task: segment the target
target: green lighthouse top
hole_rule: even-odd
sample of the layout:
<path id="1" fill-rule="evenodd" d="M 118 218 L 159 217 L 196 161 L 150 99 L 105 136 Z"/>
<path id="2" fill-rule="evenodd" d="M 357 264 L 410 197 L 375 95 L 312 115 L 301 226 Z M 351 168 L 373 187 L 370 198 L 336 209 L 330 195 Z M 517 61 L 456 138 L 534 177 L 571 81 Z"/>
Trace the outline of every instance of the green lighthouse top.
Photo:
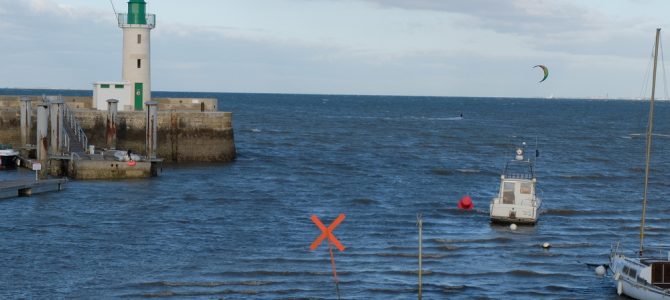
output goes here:
<path id="1" fill-rule="evenodd" d="M 143 0 L 129 0 L 128 5 L 128 9 L 127 20 L 128 24 L 147 24 L 146 15 L 146 2 Z"/>

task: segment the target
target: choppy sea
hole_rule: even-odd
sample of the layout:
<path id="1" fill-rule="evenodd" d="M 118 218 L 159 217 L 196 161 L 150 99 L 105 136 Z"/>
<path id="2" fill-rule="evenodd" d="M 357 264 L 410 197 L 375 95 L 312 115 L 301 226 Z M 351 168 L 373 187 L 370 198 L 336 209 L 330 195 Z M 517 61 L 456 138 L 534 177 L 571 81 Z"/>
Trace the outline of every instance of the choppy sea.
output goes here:
<path id="1" fill-rule="evenodd" d="M 416 299 L 418 290 L 418 238 L 417 214 L 423 214 L 423 299 L 618 299 L 611 278 L 595 276 L 593 264 L 607 263 L 610 246 L 618 241 L 631 254 L 637 251 L 644 163 L 644 133 L 649 106 L 646 101 L 603 100 L 366 96 L 155 92 L 155 96 L 218 97 L 220 110 L 232 111 L 238 157 L 233 163 L 165 165 L 162 176 L 146 180 L 108 181 L 71 181 L 63 192 L 0 201 L 0 299 L 111 298 L 214 299 L 337 299 L 328 245 L 325 241 L 313 252 L 308 247 L 322 233 L 309 218 L 314 214 L 327 226 L 341 213 L 347 217 L 333 232 L 346 250 L 333 249 L 341 299 Z M 543 206 L 537 226 L 521 226 L 514 232 L 506 226 L 489 224 L 488 203 L 497 191 L 500 171 L 521 141 L 540 151 L 536 168 Z M 670 120 L 670 102 L 657 102 L 650 195 L 645 242 L 650 246 L 670 243 Z M 474 199 L 475 211 L 456 210 L 457 201 L 466 194 Z M 28 170 L 0 171 L 0 180 L 33 176 Z M 2 90 L 6 94 L 47 92 Z M 541 247 L 546 241 L 553 246 L 548 250 Z M 57 91 L 64 94 L 85 92 Z"/>

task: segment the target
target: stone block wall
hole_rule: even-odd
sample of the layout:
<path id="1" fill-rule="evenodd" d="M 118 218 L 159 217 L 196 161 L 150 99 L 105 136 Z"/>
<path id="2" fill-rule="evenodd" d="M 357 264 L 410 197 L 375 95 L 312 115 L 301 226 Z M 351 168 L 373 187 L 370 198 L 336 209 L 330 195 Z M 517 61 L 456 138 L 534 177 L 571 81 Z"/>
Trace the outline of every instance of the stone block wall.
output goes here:
<path id="1" fill-rule="evenodd" d="M 19 145 L 21 140 L 20 131 L 20 121 L 19 110 L 18 108 L 14 110 L 4 110 L 0 109 L 0 144 L 11 144 L 15 147 Z"/>
<path id="2" fill-rule="evenodd" d="M 236 154 L 232 124 L 232 112 L 199 112 L 177 111 L 158 111 L 158 143 L 157 156 L 167 161 L 182 162 L 220 162 L 231 161 L 235 158 Z M 125 150 L 130 149 L 134 152 L 146 155 L 145 134 L 146 112 L 118 112 L 117 133 L 117 149 Z M 107 148 L 106 141 L 106 120 L 107 112 L 102 111 L 80 110 L 75 113 L 91 144 L 99 148 Z"/>
<path id="3" fill-rule="evenodd" d="M 63 96 L 64 102 L 68 104 L 69 107 L 74 109 L 81 108 L 92 108 L 92 97 L 82 96 Z M 0 95 L 0 109 L 10 109 L 14 108 L 18 109 L 20 106 L 20 98 L 24 96 L 14 95 Z M 25 96 L 26 97 L 30 98 L 32 106 L 35 107 L 42 102 L 42 96 L 30 95 L 32 96 Z"/>
<path id="4" fill-rule="evenodd" d="M 158 143 L 157 156 L 168 162 L 226 162 L 234 160 L 236 153 L 232 123 L 232 113 L 228 112 L 162 111 L 158 111 Z M 145 126 L 146 112 L 118 112 L 117 135 L 117 149 L 125 150 L 130 149 L 134 152 L 145 156 Z M 95 145 L 97 149 L 107 148 L 106 141 L 106 120 L 107 112 L 87 109 L 76 109 L 70 105 L 89 140 L 89 144 Z M 20 115 L 17 98 L 13 101 L 17 103 L 16 107 L 8 105 L 0 108 L 0 144 L 12 144 L 17 148 L 20 143 Z M 36 121 L 36 111 L 33 109 L 32 122 L 31 144 L 35 135 Z"/>

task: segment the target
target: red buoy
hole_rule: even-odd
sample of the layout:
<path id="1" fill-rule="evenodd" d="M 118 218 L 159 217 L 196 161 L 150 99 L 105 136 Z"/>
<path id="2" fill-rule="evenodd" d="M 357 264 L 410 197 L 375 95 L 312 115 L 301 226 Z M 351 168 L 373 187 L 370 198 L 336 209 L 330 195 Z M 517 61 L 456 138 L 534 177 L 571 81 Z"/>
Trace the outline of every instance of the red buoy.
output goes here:
<path id="1" fill-rule="evenodd" d="M 458 203 L 458 208 L 460 209 L 469 210 L 474 208 L 474 205 L 470 196 L 466 195 L 467 196 L 462 197 Z"/>
<path id="2" fill-rule="evenodd" d="M 137 163 L 133 160 L 131 160 L 127 162 L 128 166 L 135 166 L 136 164 Z"/>

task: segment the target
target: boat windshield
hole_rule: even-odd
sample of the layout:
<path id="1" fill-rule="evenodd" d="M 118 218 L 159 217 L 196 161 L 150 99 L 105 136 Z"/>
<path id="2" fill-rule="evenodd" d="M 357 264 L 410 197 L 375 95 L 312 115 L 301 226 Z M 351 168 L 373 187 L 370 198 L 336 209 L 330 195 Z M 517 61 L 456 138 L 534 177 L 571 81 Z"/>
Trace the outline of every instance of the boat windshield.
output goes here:
<path id="1" fill-rule="evenodd" d="M 516 179 L 530 179 L 534 178 L 534 172 L 532 163 L 528 161 L 518 161 L 509 161 L 506 165 L 503 174 L 505 178 Z"/>

